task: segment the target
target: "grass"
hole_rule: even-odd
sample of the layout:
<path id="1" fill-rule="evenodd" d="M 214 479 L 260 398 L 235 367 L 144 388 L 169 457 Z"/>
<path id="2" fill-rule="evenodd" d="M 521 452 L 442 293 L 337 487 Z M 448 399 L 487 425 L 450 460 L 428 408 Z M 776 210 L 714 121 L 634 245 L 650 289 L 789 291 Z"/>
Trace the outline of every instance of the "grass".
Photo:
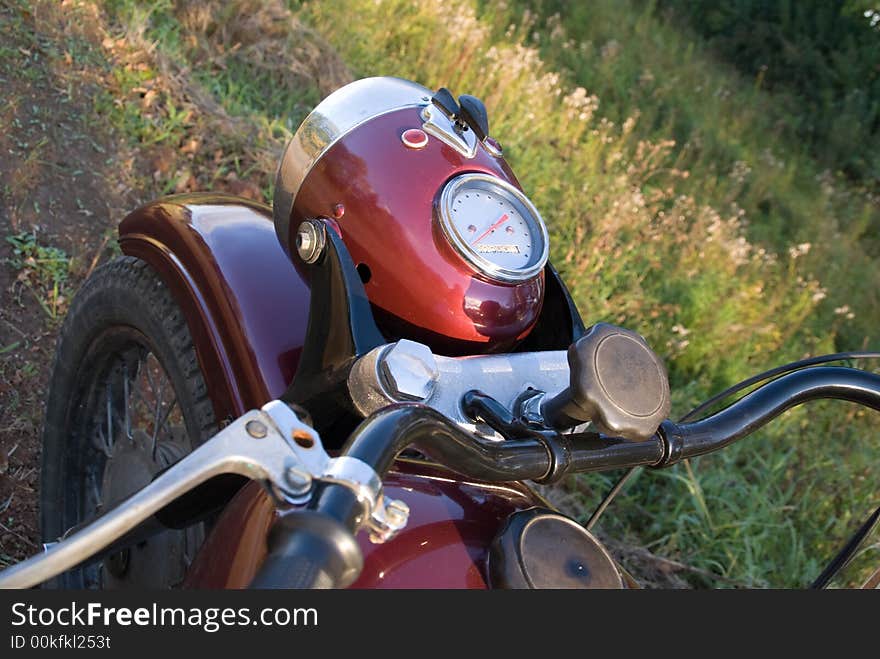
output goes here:
<path id="1" fill-rule="evenodd" d="M 107 33 L 102 46 L 108 72 L 94 106 L 136 148 L 156 156 L 148 193 L 218 188 L 269 200 L 278 154 L 302 117 L 320 97 L 355 76 L 396 75 L 482 97 L 489 108 L 491 124 L 524 187 L 542 211 L 551 232 L 553 261 L 562 272 L 586 320 L 615 322 L 640 331 L 667 361 L 674 389 L 674 409 L 681 412 L 718 389 L 766 367 L 811 354 L 876 345 L 880 305 L 876 200 L 832 172 L 821 171 L 798 144 L 788 142 L 777 124 L 786 118 L 760 86 L 714 61 L 698 40 L 667 23 L 649 3 L 596 0 L 592 3 L 365 0 L 311 3 L 246 1 L 180 3 L 109 0 L 101 5 Z M 876 419 L 846 404 L 825 403 L 790 412 L 763 432 L 726 451 L 664 471 L 642 471 L 600 523 L 603 534 L 643 544 L 655 552 L 744 585 L 798 586 L 809 582 L 876 501 L 868 470 L 877 462 Z M 554 495 L 583 519 L 614 477 L 613 473 L 573 479 Z M 730 583 L 693 574 L 693 584 L 718 586 Z M 854 585 L 863 571 L 842 582 Z"/>
<path id="2" fill-rule="evenodd" d="M 643 333 L 668 363 L 679 413 L 726 385 L 763 368 L 806 355 L 876 344 L 878 270 L 867 228 L 874 220 L 871 199 L 831 174 L 820 172 L 798 146 L 781 142 L 773 128 L 772 99 L 716 62 L 695 42 L 638 2 L 476 4 L 464 0 L 437 5 L 391 0 L 356 4 L 328 1 L 301 6 L 302 16 L 330 39 L 357 75 L 397 75 L 482 96 L 516 173 L 548 221 L 553 241 L 552 258 L 563 273 L 586 320 L 622 323 Z M 767 430 L 724 452 L 665 472 L 643 472 L 601 524 L 605 533 L 645 543 L 657 552 L 748 584 L 790 586 L 807 584 L 876 499 L 866 472 L 876 461 L 876 420 L 831 403 L 791 412 Z M 585 517 L 611 479 L 593 476 L 568 487 L 579 494 L 567 500 Z M 358 14 L 357 21 L 339 21 L 344 11 Z"/>
<path id="3" fill-rule="evenodd" d="M 12 256 L 8 259 L 13 268 L 19 272 L 16 282 L 30 292 L 32 296 L 51 322 L 58 322 L 66 310 L 69 296 L 68 283 L 68 276 L 70 268 L 70 259 L 64 251 L 56 247 L 42 245 L 38 242 L 36 231 L 6 236 L 6 242 L 12 246 Z M 11 348 L 7 346 L 0 353 L 6 352 Z"/>
<path id="4" fill-rule="evenodd" d="M 602 99 L 602 114 L 619 123 L 635 112 L 639 115 L 635 133 L 650 140 L 671 139 L 676 143 L 671 152 L 674 166 L 691 174 L 674 188 L 722 211 L 733 203 L 747 217 L 746 230 L 749 239 L 784 253 L 796 244 L 811 244 L 803 270 L 822 273 L 821 281 L 828 294 L 808 320 L 812 334 L 821 334 L 835 321 L 834 310 L 845 302 L 864 311 L 845 323 L 836 323 L 837 345 L 854 346 L 875 337 L 874 318 L 878 308 L 877 229 L 880 225 L 880 209 L 875 195 L 836 172 L 822 169 L 809 155 L 809 146 L 792 138 L 790 126 L 797 119 L 790 114 L 791 99 L 780 99 L 762 90 L 759 79 L 744 79 L 729 68 L 716 62 L 694 36 L 660 18 L 652 2 L 609 2 L 573 3 L 517 0 L 518 33 L 529 38 L 550 65 L 564 72 L 571 84 L 583 85 Z M 491 16 L 497 35 L 514 17 L 502 12 Z M 854 278 L 867 284 L 855 291 L 851 284 Z M 845 269 L 826 265 L 846 263 Z"/>
<path id="5" fill-rule="evenodd" d="M 321 99 L 320 82 L 336 87 L 344 69 L 332 53 L 278 4 L 251 0 L 229 3 L 207 0 L 178 5 L 166 0 L 147 5 L 129 0 L 114 0 L 104 3 L 109 19 L 108 53 L 114 65 L 111 84 L 97 107 L 138 148 L 154 149 L 162 164 L 155 177 L 160 194 L 207 189 L 223 190 L 269 200 L 276 164 L 282 148 L 305 115 Z"/>

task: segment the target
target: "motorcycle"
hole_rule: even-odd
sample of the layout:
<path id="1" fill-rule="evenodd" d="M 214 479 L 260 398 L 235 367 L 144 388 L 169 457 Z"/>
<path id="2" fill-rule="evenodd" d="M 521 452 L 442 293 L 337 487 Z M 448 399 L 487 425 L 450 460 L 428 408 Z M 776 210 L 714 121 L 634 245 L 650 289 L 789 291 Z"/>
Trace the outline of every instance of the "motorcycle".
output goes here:
<path id="1" fill-rule="evenodd" d="M 272 207 L 228 195 L 188 194 L 164 198 L 132 212 L 118 226 L 122 256 L 98 268 L 78 292 L 62 328 L 53 369 L 43 437 L 41 520 L 45 551 L 0 572 L 0 587 L 32 587 L 45 582 L 64 588 L 176 587 L 197 588 L 633 588 L 639 586 L 589 529 L 619 488 L 615 487 L 585 527 L 555 509 L 527 482 L 552 483 L 572 473 L 643 467 L 658 469 L 723 448 L 755 431 L 787 409 L 815 399 L 838 398 L 880 410 L 880 375 L 823 363 L 879 355 L 865 352 L 828 355 L 780 367 L 731 388 L 677 423 L 669 419 L 670 389 L 664 364 L 638 333 L 602 322 L 587 327 L 550 261 L 547 227 L 506 162 L 481 100 L 384 76 L 355 81 L 325 98 L 304 121 L 284 151 L 277 174 Z M 822 587 L 849 561 L 880 515 L 875 512 L 814 584 Z M 691 419 L 725 397 L 761 382 L 760 386 L 710 417 Z"/>

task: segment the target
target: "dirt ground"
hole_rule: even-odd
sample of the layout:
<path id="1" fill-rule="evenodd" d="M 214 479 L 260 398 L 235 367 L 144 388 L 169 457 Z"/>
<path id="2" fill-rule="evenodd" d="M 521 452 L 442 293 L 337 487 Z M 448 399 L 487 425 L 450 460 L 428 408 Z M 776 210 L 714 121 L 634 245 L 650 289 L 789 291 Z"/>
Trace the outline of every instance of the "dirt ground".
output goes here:
<path id="1" fill-rule="evenodd" d="M 141 200 L 127 185 L 138 166 L 105 125 L 94 120 L 91 97 L 98 89 L 88 63 L 77 62 L 69 51 L 59 52 L 59 31 L 62 27 L 57 16 L 36 17 L 18 3 L 0 3 L 0 32 L 4 49 L 0 62 L 0 85 L 4 98 L 0 111 L 0 333 L 0 564 L 8 564 L 34 552 L 39 546 L 38 507 L 40 434 L 48 378 L 58 331 L 71 292 L 100 261 L 115 252 L 115 224 Z M 60 250 L 68 257 L 66 279 L 57 292 L 45 280 L 46 264 L 17 258 L 8 237 L 30 234 L 39 245 Z"/>
<path id="2" fill-rule="evenodd" d="M 0 0 L 0 259 L 0 567 L 21 560 L 39 548 L 38 504 L 41 424 L 55 344 L 69 301 L 80 284 L 99 263 L 117 254 L 116 227 L 129 211 L 164 194 L 197 190 L 220 191 L 263 200 L 262 182 L 238 177 L 235 171 L 273 171 L 282 144 L 267 138 L 253 122 L 228 115 L 192 78 L 138 35 L 112 28 L 98 3 L 72 0 Z M 351 78 L 335 56 L 322 56 L 327 47 L 302 38 L 298 55 L 305 66 L 288 82 L 332 90 Z M 170 138 L 139 143 L 133 136 L 146 125 L 175 128 Z M 278 30 L 277 6 L 256 4 L 252 19 Z M 189 5 L 194 21 L 211 19 L 218 9 L 208 1 Z M 285 55 L 276 44 L 273 49 L 257 48 L 263 58 Z M 108 115 L 123 118 L 126 135 L 112 128 Z M 225 35 L 236 42 L 266 32 L 253 28 L 248 35 Z M 38 252 L 15 254 L 23 239 Z M 60 285 L 53 278 L 61 270 L 64 278 Z M 271 45 L 276 35 L 270 32 L 264 41 Z M 141 81 L 134 87 L 120 79 Z"/>

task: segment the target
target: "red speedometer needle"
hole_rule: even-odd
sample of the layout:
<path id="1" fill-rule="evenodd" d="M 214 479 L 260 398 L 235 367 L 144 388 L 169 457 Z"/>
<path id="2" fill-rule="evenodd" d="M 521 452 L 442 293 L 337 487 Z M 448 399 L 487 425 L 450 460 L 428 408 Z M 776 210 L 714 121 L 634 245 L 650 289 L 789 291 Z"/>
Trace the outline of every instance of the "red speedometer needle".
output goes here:
<path id="1" fill-rule="evenodd" d="M 487 236 L 493 231 L 497 228 L 503 224 L 509 219 L 509 215 L 506 212 L 482 234 L 478 238 L 471 243 L 475 244 L 479 242 Z"/>

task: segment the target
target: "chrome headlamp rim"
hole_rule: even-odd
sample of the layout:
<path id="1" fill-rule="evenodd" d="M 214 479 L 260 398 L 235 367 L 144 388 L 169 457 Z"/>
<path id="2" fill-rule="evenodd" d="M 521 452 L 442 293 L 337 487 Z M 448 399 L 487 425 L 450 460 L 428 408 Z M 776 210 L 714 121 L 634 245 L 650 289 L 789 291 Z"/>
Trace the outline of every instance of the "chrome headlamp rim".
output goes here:
<path id="1" fill-rule="evenodd" d="M 440 195 L 437 211 L 438 222 L 444 235 L 457 254 L 476 272 L 494 281 L 511 284 L 518 284 L 533 278 L 542 272 L 549 258 L 549 234 L 542 217 L 536 207 L 521 190 L 507 181 L 496 176 L 479 172 L 468 172 L 450 179 L 444 186 Z M 465 185 L 474 181 L 490 184 L 499 188 L 511 196 L 526 209 L 537 226 L 542 244 L 539 257 L 532 265 L 522 268 L 509 268 L 499 265 L 484 257 L 472 249 L 465 237 L 461 235 L 452 218 L 452 204 L 459 189 Z"/>
<path id="2" fill-rule="evenodd" d="M 405 79 L 387 76 L 360 79 L 343 86 L 326 97 L 308 114 L 284 149 L 275 178 L 275 188 L 273 202 L 273 215 L 277 234 L 286 251 L 288 246 L 291 213 L 298 194 L 307 176 L 323 155 L 341 139 L 361 125 L 385 114 L 412 107 L 422 107 L 429 104 L 432 93 L 428 88 Z"/>

